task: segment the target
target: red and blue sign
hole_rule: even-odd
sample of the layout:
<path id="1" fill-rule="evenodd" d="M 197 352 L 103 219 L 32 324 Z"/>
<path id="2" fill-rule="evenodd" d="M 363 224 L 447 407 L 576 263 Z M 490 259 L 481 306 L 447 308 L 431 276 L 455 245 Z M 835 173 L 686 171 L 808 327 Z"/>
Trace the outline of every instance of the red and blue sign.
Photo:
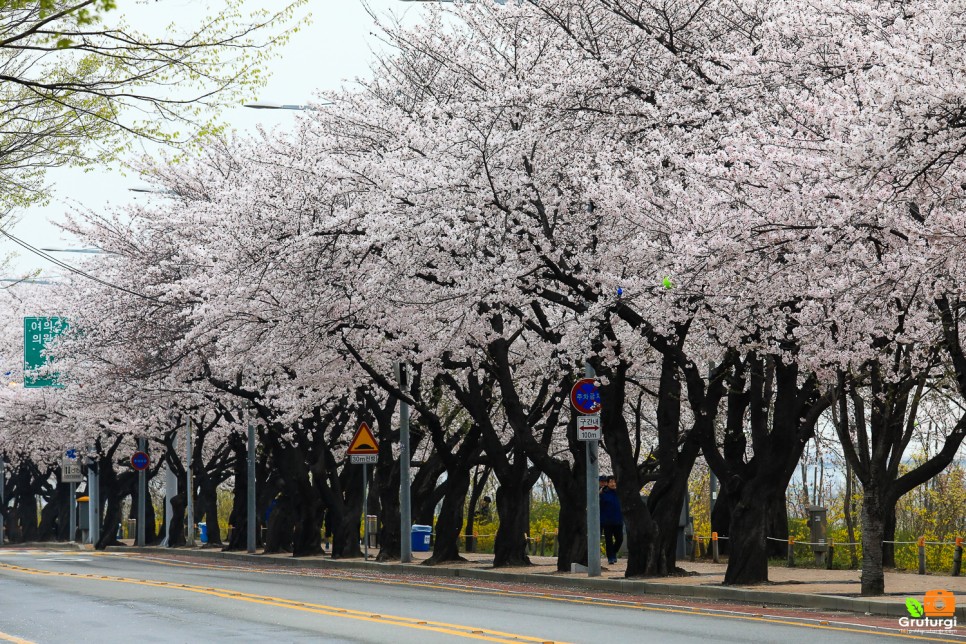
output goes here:
<path id="1" fill-rule="evenodd" d="M 594 414 L 600 411 L 601 407 L 601 401 L 600 394 L 595 379 L 591 378 L 585 378 L 577 381 L 571 391 L 571 403 L 575 410 L 582 414 Z"/>
<path id="2" fill-rule="evenodd" d="M 150 464 L 150 460 L 148 454 L 142 451 L 136 451 L 131 458 L 131 464 L 134 469 L 138 471 L 146 470 Z"/>

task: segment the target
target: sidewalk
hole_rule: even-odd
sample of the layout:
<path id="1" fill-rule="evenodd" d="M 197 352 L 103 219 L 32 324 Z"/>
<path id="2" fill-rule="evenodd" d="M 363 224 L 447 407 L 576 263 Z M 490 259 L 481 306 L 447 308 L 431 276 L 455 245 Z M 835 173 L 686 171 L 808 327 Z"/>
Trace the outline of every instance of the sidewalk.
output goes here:
<path id="1" fill-rule="evenodd" d="M 626 560 L 620 559 L 616 565 L 603 567 L 601 578 L 588 578 L 586 573 L 557 573 L 555 557 L 530 556 L 532 566 L 494 569 L 492 555 L 464 553 L 466 562 L 434 566 L 420 565 L 431 553 L 413 552 L 414 564 L 402 564 L 395 562 L 380 563 L 358 559 L 331 559 L 328 555 L 296 558 L 288 554 L 271 555 L 222 552 L 213 548 L 155 548 L 116 547 L 108 549 L 115 552 L 135 552 L 155 555 L 170 554 L 200 556 L 206 558 L 291 567 L 340 569 L 429 576 L 450 577 L 643 595 L 660 595 L 839 611 L 899 617 L 908 615 L 905 605 L 906 596 L 921 599 L 926 591 L 937 589 L 951 591 L 961 599 L 955 615 L 961 620 L 966 620 L 966 577 L 953 577 L 946 575 L 920 575 L 903 572 L 886 572 L 886 596 L 875 598 L 860 598 L 860 571 L 773 567 L 769 571 L 770 583 L 739 587 L 722 585 L 726 564 L 682 561 L 676 565 L 688 573 L 671 577 L 642 579 L 624 579 Z M 378 552 L 370 548 L 370 558 Z"/>

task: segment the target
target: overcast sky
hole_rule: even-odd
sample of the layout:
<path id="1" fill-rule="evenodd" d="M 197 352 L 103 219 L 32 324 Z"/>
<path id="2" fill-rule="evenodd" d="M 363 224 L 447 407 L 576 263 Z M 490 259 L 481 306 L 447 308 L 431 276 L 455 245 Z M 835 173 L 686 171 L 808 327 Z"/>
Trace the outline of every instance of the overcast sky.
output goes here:
<path id="1" fill-rule="evenodd" d="M 271 102 L 302 104 L 310 100 L 316 91 L 336 89 L 355 78 L 368 75 L 373 49 L 380 46 L 372 34 L 374 25 L 361 0 L 312 0 L 307 10 L 312 14 L 311 22 L 292 38 L 268 68 L 271 78 L 260 99 Z M 74 208 L 101 210 L 136 199 L 153 198 L 131 192 L 130 188 L 145 184 L 135 176 L 125 176 L 115 170 L 87 172 L 67 169 L 55 169 L 47 176 L 54 187 L 54 197 L 48 206 L 28 209 L 18 213 L 19 221 L 9 230 L 34 246 L 59 248 L 78 247 L 77 242 L 66 237 L 51 223 L 61 220 L 64 214 Z M 140 7 L 131 0 L 119 0 L 119 11 L 135 26 L 159 23 L 158 11 L 162 12 L 161 21 L 177 16 L 178 24 L 195 24 L 221 3 L 217 0 L 164 0 Z M 259 124 L 270 127 L 291 122 L 294 113 L 289 111 L 255 110 L 240 107 L 225 111 L 221 119 L 242 131 L 252 130 Z M 5 277 L 40 268 L 47 274 L 61 274 L 63 270 L 4 239 L 0 245 L 0 254 L 16 253 L 12 268 Z M 388 11 L 405 16 L 406 21 L 418 20 L 421 5 L 398 0 L 365 0 L 378 15 Z M 247 4 L 254 8 L 278 6 L 282 0 L 248 0 Z M 84 255 L 57 253 L 60 259 L 73 263 Z"/>

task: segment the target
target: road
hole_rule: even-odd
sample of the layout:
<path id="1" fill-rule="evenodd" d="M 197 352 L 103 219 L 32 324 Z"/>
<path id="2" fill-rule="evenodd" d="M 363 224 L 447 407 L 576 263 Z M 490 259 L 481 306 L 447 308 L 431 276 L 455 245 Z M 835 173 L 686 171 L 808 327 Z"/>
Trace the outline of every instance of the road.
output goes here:
<path id="1" fill-rule="evenodd" d="M 406 642 L 421 643 L 477 640 L 495 642 L 603 642 L 616 644 L 630 642 L 677 643 L 681 642 L 813 644 L 818 641 L 867 643 L 924 641 L 882 632 L 869 632 L 843 624 L 787 623 L 780 619 L 717 613 L 701 609 L 646 606 L 640 603 L 603 600 L 551 591 L 518 591 L 334 571 L 307 572 L 260 569 L 199 561 L 74 551 L 1 549 L 0 554 L 0 641 L 48 643 L 117 642 Z"/>

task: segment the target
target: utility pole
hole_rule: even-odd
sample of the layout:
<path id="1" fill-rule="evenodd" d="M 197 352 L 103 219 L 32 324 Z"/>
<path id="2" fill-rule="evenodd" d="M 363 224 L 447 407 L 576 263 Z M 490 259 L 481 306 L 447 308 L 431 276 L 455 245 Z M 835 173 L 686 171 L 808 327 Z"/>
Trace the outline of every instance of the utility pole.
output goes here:
<path id="1" fill-rule="evenodd" d="M 368 546 L 369 538 L 369 534 L 368 530 L 369 526 L 368 516 L 368 472 L 367 463 L 362 463 L 363 485 L 363 530 L 364 552 L 364 560 L 368 562 L 369 556 Z"/>
<path id="2" fill-rule="evenodd" d="M 99 541 L 100 535 L 100 527 L 99 482 L 99 476 L 97 470 L 97 452 L 92 449 L 90 458 L 91 462 L 88 466 L 88 503 L 90 543 L 95 544 Z"/>
<path id="3" fill-rule="evenodd" d="M 597 577 L 601 575 L 600 551 L 600 518 L 599 513 L 600 491 L 598 482 L 599 474 L 598 449 L 598 440 L 586 441 L 585 457 L 586 475 L 587 542 L 588 546 L 587 560 L 589 577 Z M 585 378 L 594 378 L 596 373 L 588 360 L 585 364 Z"/>
<path id="4" fill-rule="evenodd" d="M 76 483 L 72 482 L 69 485 L 69 541 L 73 543 L 76 539 L 76 522 L 77 518 L 76 495 Z M 2 523 L 0 523 L 0 544 L 2 544 Z M 0 477 L 2 477 L 2 466 L 0 466 Z"/>
<path id="5" fill-rule="evenodd" d="M 194 511 L 193 488 L 192 451 L 191 417 L 188 414 L 186 425 L 186 436 L 185 440 L 186 450 L 185 466 L 186 470 L 186 497 L 187 501 L 186 505 L 187 523 L 186 546 L 194 546 Z"/>
<path id="6" fill-rule="evenodd" d="M 411 540 L 411 496 L 410 463 L 411 456 L 410 447 L 409 414 L 409 404 L 400 398 L 400 497 L 401 563 L 411 563 L 412 559 Z M 408 392 L 408 371 L 405 364 L 401 362 L 396 362 L 395 367 L 397 383 L 403 392 Z"/>
<path id="7" fill-rule="evenodd" d="M 256 549 L 256 533 L 257 527 L 256 504 L 256 487 L 255 466 L 256 460 L 255 456 L 256 446 L 255 425 L 249 417 L 248 428 L 247 477 L 247 553 L 255 553 Z"/>
<path id="8" fill-rule="evenodd" d="M 138 473 L 138 492 L 137 515 L 137 526 L 136 545 L 140 547 L 145 546 L 146 536 L 145 524 L 146 516 L 147 474 L 146 469 L 141 469 Z M 146 452 L 147 447 L 145 438 L 138 438 L 138 450 L 142 452 Z"/>

